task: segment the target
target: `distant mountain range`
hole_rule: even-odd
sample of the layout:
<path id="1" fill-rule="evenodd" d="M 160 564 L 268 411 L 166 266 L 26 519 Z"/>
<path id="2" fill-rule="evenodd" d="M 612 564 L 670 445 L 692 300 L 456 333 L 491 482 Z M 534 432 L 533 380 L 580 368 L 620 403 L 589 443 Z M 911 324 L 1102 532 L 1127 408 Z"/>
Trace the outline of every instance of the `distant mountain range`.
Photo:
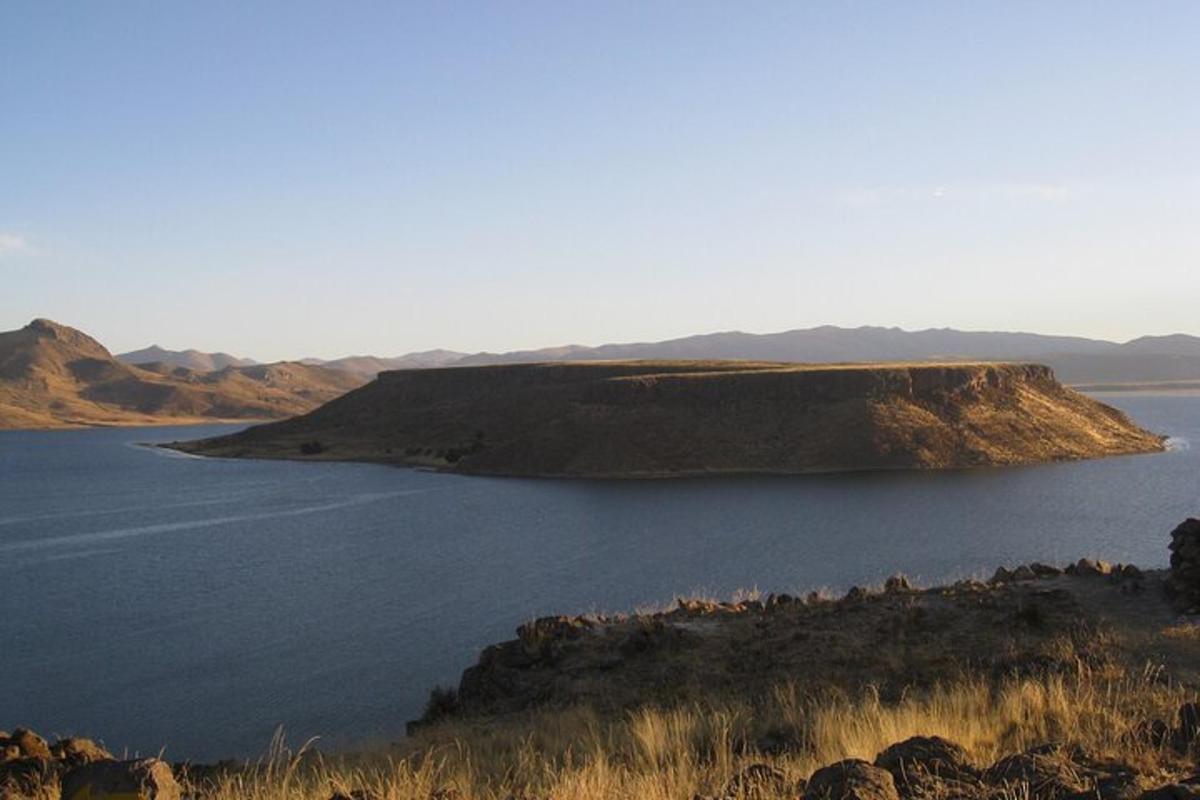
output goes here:
<path id="1" fill-rule="evenodd" d="M 285 362 L 264 365 L 226 366 L 216 370 L 198 371 L 162 361 L 135 366 L 116 359 L 103 345 L 80 331 L 48 320 L 38 318 L 20 330 L 0 333 L 0 428 L 42 428 L 87 425 L 127 425 L 231 419 L 273 419 L 304 413 L 364 383 L 366 379 L 353 373 L 316 366 Z"/>
<path id="2" fill-rule="evenodd" d="M 769 334 L 722 332 L 662 341 L 591 346 L 569 345 L 536 350 L 467 354 L 440 349 L 393 357 L 353 356 L 327 361 L 316 359 L 265 364 L 224 353 L 206 353 L 195 350 L 174 351 L 155 346 L 113 357 L 99 342 L 70 327 L 41 318 L 16 331 L 0 334 L 0 427 L 45 427 L 78 424 L 138 424 L 164 420 L 278 418 L 303 413 L 390 370 L 543 362 L 652 359 L 735 359 L 807 363 L 948 360 L 1036 361 L 1051 366 L 1061 381 L 1082 388 L 1200 388 L 1200 337 L 1186 335 L 1148 336 L 1122 343 L 1078 337 L 1002 332 L 969 332 L 943 328 L 917 331 L 878 327 L 843 328 L 828 326 Z"/>
<path id="3" fill-rule="evenodd" d="M 330 360 L 307 358 L 298 363 L 321 366 L 370 378 L 387 370 L 541 362 L 649 359 L 738 359 L 809 363 L 864 362 L 940 359 L 1038 361 L 1052 365 L 1061 381 L 1077 385 L 1126 384 L 1200 381 L 1200 337 L 1186 335 L 1146 336 L 1123 343 L 1078 337 L 1005 332 L 975 332 L 946 329 L 907 331 L 897 328 L 826 326 L 767 334 L 732 332 L 711 333 L 656 342 L 606 344 L 598 346 L 568 345 L 532 350 L 471 354 L 439 349 L 389 357 L 362 355 Z M 255 363 L 222 353 L 205 354 L 194 350 L 168 351 L 153 347 L 117 356 L 128 363 L 164 362 L 200 371 Z"/>
<path id="4" fill-rule="evenodd" d="M 537 362 L 646 359 L 742 359 L 808 363 L 869 362 L 942 359 L 973 360 L 1039 361 L 1052 367 L 1061 381 L 1087 387 L 1200 381 L 1200 337 L 1179 334 L 1168 336 L 1146 336 L 1123 343 L 1077 337 L 1005 332 L 970 332 L 947 329 L 908 331 L 897 328 L 870 327 L 848 328 L 826 326 L 768 334 L 729 332 L 706 334 L 650 343 L 609 344 L 593 347 L 570 345 L 537 350 L 473 354 L 452 362 L 451 366 Z"/>

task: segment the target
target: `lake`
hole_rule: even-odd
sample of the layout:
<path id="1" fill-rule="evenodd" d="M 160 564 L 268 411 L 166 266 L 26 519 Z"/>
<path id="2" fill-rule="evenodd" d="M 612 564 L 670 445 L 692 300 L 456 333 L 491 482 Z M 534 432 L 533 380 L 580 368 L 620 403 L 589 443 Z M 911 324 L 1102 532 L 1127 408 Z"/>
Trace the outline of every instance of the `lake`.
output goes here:
<path id="1" fill-rule="evenodd" d="M 922 585 L 991 573 L 996 566 L 1038 560 L 1062 563 L 1085 555 L 1153 567 L 1166 565 L 1169 531 L 1200 510 L 1200 424 L 1200 397 L 1104 396 L 1147 427 L 1174 436 L 1170 453 L 1077 463 L 966 471 L 628 482 L 507 479 L 453 476 L 368 465 L 206 460 L 161 451 L 138 443 L 216 435 L 235 426 L 0 433 L 0 729 L 28 725 L 44 735 L 83 734 L 103 739 L 111 749 L 201 760 L 260 755 L 280 724 L 294 744 L 318 735 L 321 747 L 336 748 L 397 738 L 436 684 L 453 685 L 485 644 L 512 637 L 517 624 L 550 613 L 610 612 L 666 603 L 679 593 L 730 595 L 740 589 L 794 592 L 875 583 L 901 571 Z"/>

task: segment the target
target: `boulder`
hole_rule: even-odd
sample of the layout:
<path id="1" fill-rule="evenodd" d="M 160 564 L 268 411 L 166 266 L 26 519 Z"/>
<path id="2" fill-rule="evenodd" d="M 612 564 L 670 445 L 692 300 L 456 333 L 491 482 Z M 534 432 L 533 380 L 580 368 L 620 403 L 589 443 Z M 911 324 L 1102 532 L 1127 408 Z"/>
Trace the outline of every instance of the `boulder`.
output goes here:
<path id="1" fill-rule="evenodd" d="M 1057 567 L 1037 562 L 1033 562 L 1028 566 L 1037 577 L 1042 578 L 1054 577 L 1062 574 L 1063 570 Z"/>
<path id="2" fill-rule="evenodd" d="M 900 800 L 892 774 L 886 770 L 859 759 L 847 759 L 816 771 L 808 781 L 806 796 L 807 800 Z"/>
<path id="3" fill-rule="evenodd" d="M 1175 528 L 1171 534 L 1170 552 L 1170 571 L 1166 584 L 1167 593 L 1171 598 L 1176 610 L 1188 614 L 1200 613 L 1200 519 L 1189 518 Z"/>
<path id="4" fill-rule="evenodd" d="M 964 778 L 975 779 L 978 773 L 970 763 L 966 750 L 952 741 L 936 736 L 916 736 L 890 746 L 876 756 L 875 765 L 886 770 L 899 780 L 900 775 L 916 770 L 958 779 Z"/>
<path id="5" fill-rule="evenodd" d="M 90 739 L 78 737 L 70 737 L 56 742 L 50 749 L 54 758 L 68 767 L 79 766 L 97 761 L 113 760 L 113 755 Z"/>
<path id="6" fill-rule="evenodd" d="M 1028 797 L 1032 800 L 1055 800 L 1087 789 L 1082 780 L 1082 771 L 1078 764 L 1073 763 L 1068 753 L 1062 748 L 1050 744 L 1001 759 L 982 773 L 985 782 L 1001 789 L 1013 789 L 1028 785 Z"/>
<path id="7" fill-rule="evenodd" d="M 22 757 L 49 760 L 52 756 L 49 746 L 42 737 L 27 729 L 16 729 L 9 738 L 9 744 L 18 746 Z"/>
<path id="8" fill-rule="evenodd" d="M 772 726 L 755 740 L 754 749 L 764 755 L 777 756 L 791 752 L 798 752 L 803 749 L 804 739 L 801 731 L 791 726 Z"/>
<path id="9" fill-rule="evenodd" d="M 1177 713 L 1177 731 L 1188 742 L 1195 740 L 1200 732 L 1200 703 L 1196 702 L 1182 704 Z"/>
<path id="10" fill-rule="evenodd" d="M 756 763 L 743 768 L 730 779 L 719 796 L 719 800 L 774 800 L 781 797 L 798 795 L 798 791 L 781 771 L 766 764 Z"/>
<path id="11" fill-rule="evenodd" d="M 982 795 L 982 785 L 978 777 L 978 771 L 970 763 L 966 751 L 958 745 L 940 737 L 917 736 L 893 745 L 883 751 L 876 757 L 875 764 L 892 774 L 900 796 L 909 800 L 921 798 L 968 797 Z"/>
<path id="12" fill-rule="evenodd" d="M 38 798 L 47 796 L 47 786 L 53 784 L 53 775 L 49 761 L 35 758 L 21 758 L 0 764 L 0 800 L 25 800 L 25 798 Z"/>
<path id="13" fill-rule="evenodd" d="M 1130 734 L 1130 738 L 1137 744 L 1144 743 L 1158 749 L 1171 740 L 1172 736 L 1172 730 L 1166 722 L 1160 719 L 1143 721 L 1135 725 Z"/>
<path id="14" fill-rule="evenodd" d="M 181 792 L 169 765 L 158 759 L 148 758 L 128 761 L 98 761 L 74 768 L 65 774 L 62 780 L 61 800 L 180 800 Z"/>
<path id="15" fill-rule="evenodd" d="M 913 587 L 905 575 L 900 574 L 889 577 L 885 582 L 884 589 L 886 593 L 905 593 L 913 591 Z"/>
<path id="16" fill-rule="evenodd" d="M 1131 769 L 1123 768 L 1097 778 L 1095 787 L 1087 792 L 1089 798 L 1097 798 L 1097 800 L 1137 800 L 1143 793 L 1143 779 Z"/>

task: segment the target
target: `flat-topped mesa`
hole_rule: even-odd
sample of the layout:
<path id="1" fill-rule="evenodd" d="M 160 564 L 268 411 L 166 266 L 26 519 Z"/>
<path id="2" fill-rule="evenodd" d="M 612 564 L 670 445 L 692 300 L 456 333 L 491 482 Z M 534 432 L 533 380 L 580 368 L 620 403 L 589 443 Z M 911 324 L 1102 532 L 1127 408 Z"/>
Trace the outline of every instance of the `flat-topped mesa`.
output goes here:
<path id="1" fill-rule="evenodd" d="M 873 469 L 940 468 L 1026 463 L 1162 451 L 1164 439 L 1139 428 L 1120 412 L 1061 386 L 1049 368 L 1034 364 L 961 363 L 809 365 L 728 361 L 640 361 L 536 364 L 395 371 L 304 416 L 254 428 L 232 436 L 176 445 L 192 453 L 226 456 L 373 461 L 478 474 L 571 477 L 654 477 L 743 473 L 796 473 Z"/>

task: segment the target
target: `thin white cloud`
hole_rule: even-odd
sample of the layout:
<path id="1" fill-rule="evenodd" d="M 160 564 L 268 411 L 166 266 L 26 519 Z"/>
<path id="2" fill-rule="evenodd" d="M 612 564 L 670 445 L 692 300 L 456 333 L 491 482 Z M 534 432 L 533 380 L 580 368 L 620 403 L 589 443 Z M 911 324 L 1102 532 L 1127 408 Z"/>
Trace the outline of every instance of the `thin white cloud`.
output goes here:
<path id="1" fill-rule="evenodd" d="M 18 233 L 0 231 L 0 257 L 11 255 L 31 252 L 32 248 L 27 239 Z"/>
<path id="2" fill-rule="evenodd" d="M 1020 184 L 1007 184 L 999 187 L 999 191 L 1007 197 L 1014 199 L 1029 199 L 1057 203 L 1066 202 L 1070 196 L 1070 188 L 1064 184 L 1044 183 L 1022 183 Z"/>
<path id="3" fill-rule="evenodd" d="M 835 194 L 835 202 L 839 205 L 852 208 L 866 208 L 903 203 L 921 202 L 930 200 L 993 201 L 998 199 L 1038 203 L 1048 203 L 1061 204 L 1069 201 L 1073 194 L 1068 184 L 1027 182 L 1023 183 L 993 183 L 958 185 L 936 184 L 921 186 L 890 186 L 860 187 L 843 190 Z"/>

